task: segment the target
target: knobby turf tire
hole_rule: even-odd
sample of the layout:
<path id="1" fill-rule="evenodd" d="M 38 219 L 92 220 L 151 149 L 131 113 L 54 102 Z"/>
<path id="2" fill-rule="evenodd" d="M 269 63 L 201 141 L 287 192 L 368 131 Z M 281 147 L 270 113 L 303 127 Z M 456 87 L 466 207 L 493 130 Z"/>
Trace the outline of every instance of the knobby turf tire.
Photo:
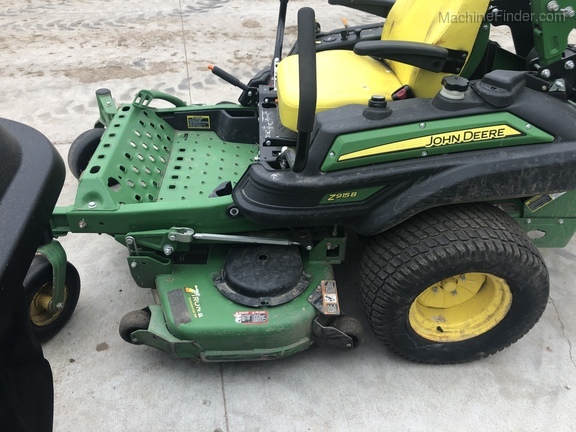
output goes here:
<path id="1" fill-rule="evenodd" d="M 513 219 L 503 212 L 490 204 L 481 203 L 449 206 L 426 211 L 379 235 L 368 238 L 360 267 L 360 276 L 363 298 L 370 323 L 377 337 L 394 352 L 405 358 L 417 362 L 439 364 L 467 362 L 489 356 L 512 344 L 529 331 L 540 318 L 547 304 L 549 293 L 549 278 L 545 264 L 539 252 Z M 463 341 L 445 342 L 431 341 L 416 334 L 410 324 L 408 317 L 410 307 L 420 293 L 433 284 L 446 278 L 469 272 L 487 273 L 504 279 L 512 292 L 512 303 L 508 312 L 497 325 L 484 333 Z"/>

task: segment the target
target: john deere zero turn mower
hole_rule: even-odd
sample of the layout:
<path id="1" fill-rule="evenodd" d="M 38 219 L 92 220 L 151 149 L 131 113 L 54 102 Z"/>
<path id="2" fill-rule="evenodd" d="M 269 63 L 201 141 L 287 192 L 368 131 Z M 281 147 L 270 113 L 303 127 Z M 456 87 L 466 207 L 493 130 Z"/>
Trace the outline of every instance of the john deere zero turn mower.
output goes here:
<path id="1" fill-rule="evenodd" d="M 216 66 L 212 72 L 242 89 L 238 104 L 190 105 L 171 95 L 143 89 L 131 103 L 116 106 L 108 89 L 97 90 L 100 117 L 96 127 L 79 136 L 68 153 L 70 169 L 80 180 L 74 205 L 56 208 L 50 221 L 54 238 L 73 233 L 107 233 L 127 248 L 127 266 L 138 286 L 155 290 L 158 303 L 124 315 L 119 334 L 129 343 L 149 345 L 181 357 L 213 361 L 270 359 L 288 356 L 317 343 L 351 351 L 363 342 L 363 329 L 358 319 L 342 315 L 333 267 L 345 260 L 347 235 L 359 236 L 365 247 L 359 270 L 361 293 L 373 332 L 393 351 L 410 360 L 428 363 L 457 363 L 482 358 L 503 349 L 522 337 L 539 319 L 548 301 L 548 273 L 537 247 L 565 247 L 576 229 L 576 92 L 575 47 L 568 45 L 568 35 L 576 24 L 573 0 L 494 1 L 484 0 L 396 0 L 334 1 L 385 17 L 385 24 L 321 31 L 310 7 L 298 12 L 298 42 L 284 59 L 280 58 L 287 0 L 281 0 L 274 61 L 246 85 Z M 78 299 L 79 282 L 58 241 L 43 246 L 27 277 L 31 319 L 38 336 L 50 337 L 68 320 Z M 491 25 L 510 25 L 516 53 L 507 52 L 489 39 Z M 153 108 L 155 99 L 173 103 L 173 108 Z"/>

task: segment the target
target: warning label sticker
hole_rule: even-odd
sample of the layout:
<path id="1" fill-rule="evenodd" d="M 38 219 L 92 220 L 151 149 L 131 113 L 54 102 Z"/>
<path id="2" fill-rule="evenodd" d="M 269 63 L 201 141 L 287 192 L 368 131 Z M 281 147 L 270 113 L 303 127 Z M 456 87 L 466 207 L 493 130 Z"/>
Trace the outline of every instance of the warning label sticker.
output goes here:
<path id="1" fill-rule="evenodd" d="M 538 195 L 529 199 L 525 203 L 526 207 L 532 212 L 535 212 L 556 199 L 565 194 L 567 192 L 562 192 L 558 193 L 548 194 L 542 195 Z"/>
<path id="2" fill-rule="evenodd" d="M 187 123 L 188 129 L 210 129 L 210 117 L 208 116 L 187 116 Z"/>
<path id="3" fill-rule="evenodd" d="M 322 308 L 324 315 L 339 315 L 340 311 L 337 290 L 336 282 L 333 280 L 322 280 L 321 283 L 322 299 L 323 303 Z"/>
<path id="4" fill-rule="evenodd" d="M 236 323 L 243 324 L 268 324 L 268 311 L 242 311 L 234 313 L 234 318 Z"/>

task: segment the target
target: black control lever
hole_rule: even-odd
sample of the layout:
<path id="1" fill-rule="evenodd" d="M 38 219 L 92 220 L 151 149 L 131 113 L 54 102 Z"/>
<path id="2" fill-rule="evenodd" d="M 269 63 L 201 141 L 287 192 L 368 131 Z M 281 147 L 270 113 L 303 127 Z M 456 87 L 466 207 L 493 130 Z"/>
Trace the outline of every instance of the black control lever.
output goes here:
<path id="1" fill-rule="evenodd" d="M 255 87 L 251 87 L 247 85 L 242 82 L 236 77 L 232 75 L 219 67 L 212 65 L 207 66 L 215 75 L 236 87 L 238 87 L 243 90 L 242 94 L 239 98 L 239 102 L 244 106 L 256 106 L 258 98 L 258 91 Z"/>
<path id="2" fill-rule="evenodd" d="M 237 77 L 234 76 L 222 69 L 217 66 L 209 65 L 208 68 L 217 76 L 226 81 L 234 86 L 238 87 L 245 91 L 248 90 L 248 86 L 240 81 Z"/>

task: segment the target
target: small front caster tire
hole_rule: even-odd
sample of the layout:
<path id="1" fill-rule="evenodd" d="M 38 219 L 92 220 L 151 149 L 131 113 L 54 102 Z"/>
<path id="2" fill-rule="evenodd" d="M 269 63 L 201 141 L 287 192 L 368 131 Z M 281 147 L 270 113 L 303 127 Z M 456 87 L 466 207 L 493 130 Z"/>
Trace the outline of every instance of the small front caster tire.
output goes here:
<path id="1" fill-rule="evenodd" d="M 104 133 L 104 128 L 95 128 L 86 131 L 79 135 L 73 142 L 70 147 L 68 154 L 68 165 L 73 175 L 76 179 L 79 179 L 82 173 L 87 167 L 100 142 L 101 138 Z"/>
<path id="2" fill-rule="evenodd" d="M 80 293 L 80 278 L 76 269 L 71 263 L 67 262 L 64 292 L 64 300 L 54 310 L 51 306 L 53 290 L 53 269 L 47 258 L 39 254 L 34 257 L 23 284 L 26 296 L 32 330 L 37 339 L 42 342 L 50 339 L 60 331 L 72 316 L 78 301 Z"/>
<path id="3" fill-rule="evenodd" d="M 143 310 L 132 311 L 128 313 L 121 319 L 119 327 L 119 333 L 122 339 L 127 342 L 133 344 L 138 344 L 131 336 L 134 331 L 140 330 L 144 330 L 148 329 L 150 322 L 151 318 L 151 314 L 147 309 Z"/>
<path id="4" fill-rule="evenodd" d="M 363 343 L 364 339 L 364 330 L 362 324 L 355 318 L 348 316 L 339 316 L 329 325 L 335 328 L 348 336 L 352 339 L 353 343 L 349 349 L 356 349 Z"/>

